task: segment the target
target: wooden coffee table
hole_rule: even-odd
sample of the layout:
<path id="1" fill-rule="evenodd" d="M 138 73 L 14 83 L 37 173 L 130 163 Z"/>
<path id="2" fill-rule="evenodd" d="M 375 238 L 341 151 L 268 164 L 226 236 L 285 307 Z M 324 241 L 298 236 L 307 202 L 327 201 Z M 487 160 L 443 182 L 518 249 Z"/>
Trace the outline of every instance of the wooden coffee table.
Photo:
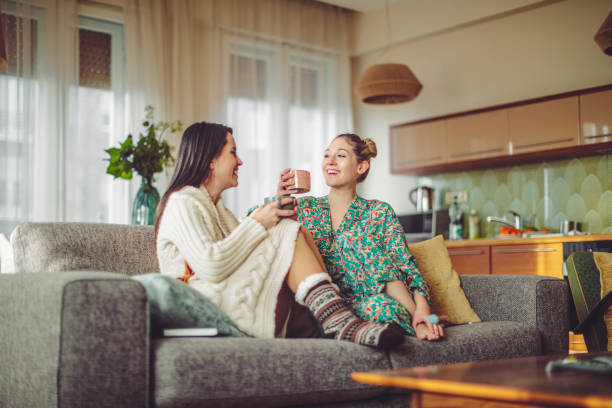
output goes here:
<path id="1" fill-rule="evenodd" d="M 411 407 L 422 407 L 423 393 L 428 393 L 492 401 L 551 406 L 594 407 L 612 407 L 612 376 L 607 376 L 581 372 L 560 371 L 546 374 L 545 369 L 547 362 L 565 356 L 541 356 L 533 357 L 431 366 L 352 373 L 351 377 L 356 381 L 368 384 L 406 388 L 414 391 L 411 397 Z M 598 355 L 612 355 L 612 353 L 588 353 L 571 356 L 581 360 Z"/>

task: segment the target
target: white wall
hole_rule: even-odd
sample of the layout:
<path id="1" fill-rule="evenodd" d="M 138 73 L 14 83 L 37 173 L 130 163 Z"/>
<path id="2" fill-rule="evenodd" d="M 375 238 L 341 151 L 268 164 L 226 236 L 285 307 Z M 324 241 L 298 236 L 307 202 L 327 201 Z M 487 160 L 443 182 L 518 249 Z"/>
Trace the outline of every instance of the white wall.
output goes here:
<path id="1" fill-rule="evenodd" d="M 421 119 L 542 96 L 612 83 L 612 57 L 605 55 L 593 40 L 594 35 L 612 8 L 612 0 L 568 0 L 557 2 L 537 2 L 525 0 L 512 0 L 511 4 L 528 10 L 515 14 L 491 9 L 491 0 L 430 1 L 422 3 L 452 6 L 456 8 L 436 11 L 445 15 L 461 12 L 457 4 L 466 6 L 459 20 L 463 24 L 454 30 L 446 28 L 434 12 L 409 8 L 418 3 L 413 0 L 402 0 L 391 4 L 390 9 L 394 45 L 385 52 L 372 52 L 377 46 L 384 46 L 387 39 L 384 27 L 384 10 L 362 15 L 356 21 L 356 55 L 352 60 L 353 86 L 369 65 L 387 62 L 398 62 L 407 64 L 423 84 L 423 90 L 415 100 L 402 104 L 386 106 L 366 105 L 354 98 L 355 131 L 362 137 L 370 137 L 377 143 L 379 155 L 372 163 L 372 169 L 368 178 L 359 188 L 359 193 L 367 198 L 377 198 L 388 202 L 400 213 L 414 210 L 408 199 L 408 191 L 416 185 L 415 177 L 406 175 L 391 175 L 389 159 L 389 126 Z M 410 30 L 411 24 L 418 24 L 421 30 L 429 23 L 435 28 L 427 34 L 410 40 L 416 33 Z M 484 14 L 503 12 L 496 18 L 486 19 Z M 481 19 L 475 24 L 466 23 L 471 18 Z M 398 43 L 398 38 L 410 39 Z"/>

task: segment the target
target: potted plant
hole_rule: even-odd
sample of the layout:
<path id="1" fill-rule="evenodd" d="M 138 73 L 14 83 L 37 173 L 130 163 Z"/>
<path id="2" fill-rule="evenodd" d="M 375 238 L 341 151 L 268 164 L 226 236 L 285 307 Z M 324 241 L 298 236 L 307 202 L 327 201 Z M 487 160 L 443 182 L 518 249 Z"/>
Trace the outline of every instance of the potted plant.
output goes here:
<path id="1" fill-rule="evenodd" d="M 145 107 L 146 115 L 143 125 L 145 129 L 145 134 L 139 132 L 139 139 L 135 142 L 131 134 L 117 147 L 112 147 L 105 150 L 109 155 L 107 173 L 114 177 L 128 180 L 132 179 L 134 170 L 140 175 L 142 180 L 133 204 L 132 215 L 132 224 L 149 225 L 154 223 L 155 210 L 160 198 L 159 193 L 153 185 L 154 174 L 162 171 L 165 166 L 173 165 L 174 161 L 172 154 L 173 149 L 163 137 L 165 132 L 175 133 L 182 130 L 182 123 L 178 120 L 172 123 L 164 121 L 154 122 L 154 107 L 149 105 Z"/>

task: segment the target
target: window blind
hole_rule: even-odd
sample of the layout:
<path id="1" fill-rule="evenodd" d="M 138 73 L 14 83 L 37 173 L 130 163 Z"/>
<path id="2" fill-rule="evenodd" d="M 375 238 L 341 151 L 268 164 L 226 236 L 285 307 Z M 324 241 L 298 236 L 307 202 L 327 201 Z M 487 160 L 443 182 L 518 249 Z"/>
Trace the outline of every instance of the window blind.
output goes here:
<path id="1" fill-rule="evenodd" d="M 36 19 L 24 18 L 9 14 L 4 13 L 0 13 L 0 27 L 3 31 L 7 56 L 7 63 L 4 67 L 0 68 L 0 74 L 6 74 L 16 76 L 29 76 L 33 74 L 36 65 L 37 23 Z M 28 46 L 24 47 L 27 41 Z"/>
<path id="2" fill-rule="evenodd" d="M 82 86 L 101 89 L 111 89 L 111 34 L 84 29 L 79 29 L 79 85 Z"/>
<path id="3" fill-rule="evenodd" d="M 307 68 L 296 66 L 292 66 L 290 72 L 290 100 L 293 105 L 308 108 L 316 108 L 319 103 L 317 92 L 318 90 L 318 85 L 322 79 L 319 77 L 319 73 L 314 69 Z"/>
<path id="4" fill-rule="evenodd" d="M 267 99 L 267 91 L 266 70 L 269 69 L 265 60 L 257 58 L 253 58 L 234 54 L 231 53 L 229 61 L 230 65 L 229 76 L 229 93 L 231 97 L 242 98 L 247 98 L 255 100 L 263 100 Z"/>

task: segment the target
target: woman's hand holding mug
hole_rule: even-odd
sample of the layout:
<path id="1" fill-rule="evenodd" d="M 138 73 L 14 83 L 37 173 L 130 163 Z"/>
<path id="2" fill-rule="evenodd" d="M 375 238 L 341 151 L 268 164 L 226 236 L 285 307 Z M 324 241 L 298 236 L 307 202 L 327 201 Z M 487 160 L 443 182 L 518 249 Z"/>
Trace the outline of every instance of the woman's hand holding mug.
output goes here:
<path id="1" fill-rule="evenodd" d="M 285 207 L 292 204 L 295 205 L 295 199 L 292 197 L 280 198 L 282 197 L 270 197 L 275 199 L 273 200 L 265 199 L 269 202 L 256 209 L 250 216 L 259 222 L 267 230 L 278 224 L 282 218 L 293 218 L 296 216 L 296 212 L 292 209 L 283 209 L 279 206 Z"/>
<path id="2" fill-rule="evenodd" d="M 300 194 L 310 191 L 310 172 L 306 170 L 294 170 L 287 168 L 281 172 L 279 182 L 277 188 L 277 195 L 282 196 L 286 196 L 293 193 Z"/>
<path id="3" fill-rule="evenodd" d="M 280 175 L 279 182 L 277 188 L 277 196 L 286 196 L 291 194 L 292 192 L 289 188 L 294 187 L 295 183 L 295 175 L 291 168 L 287 168 L 282 171 Z"/>

